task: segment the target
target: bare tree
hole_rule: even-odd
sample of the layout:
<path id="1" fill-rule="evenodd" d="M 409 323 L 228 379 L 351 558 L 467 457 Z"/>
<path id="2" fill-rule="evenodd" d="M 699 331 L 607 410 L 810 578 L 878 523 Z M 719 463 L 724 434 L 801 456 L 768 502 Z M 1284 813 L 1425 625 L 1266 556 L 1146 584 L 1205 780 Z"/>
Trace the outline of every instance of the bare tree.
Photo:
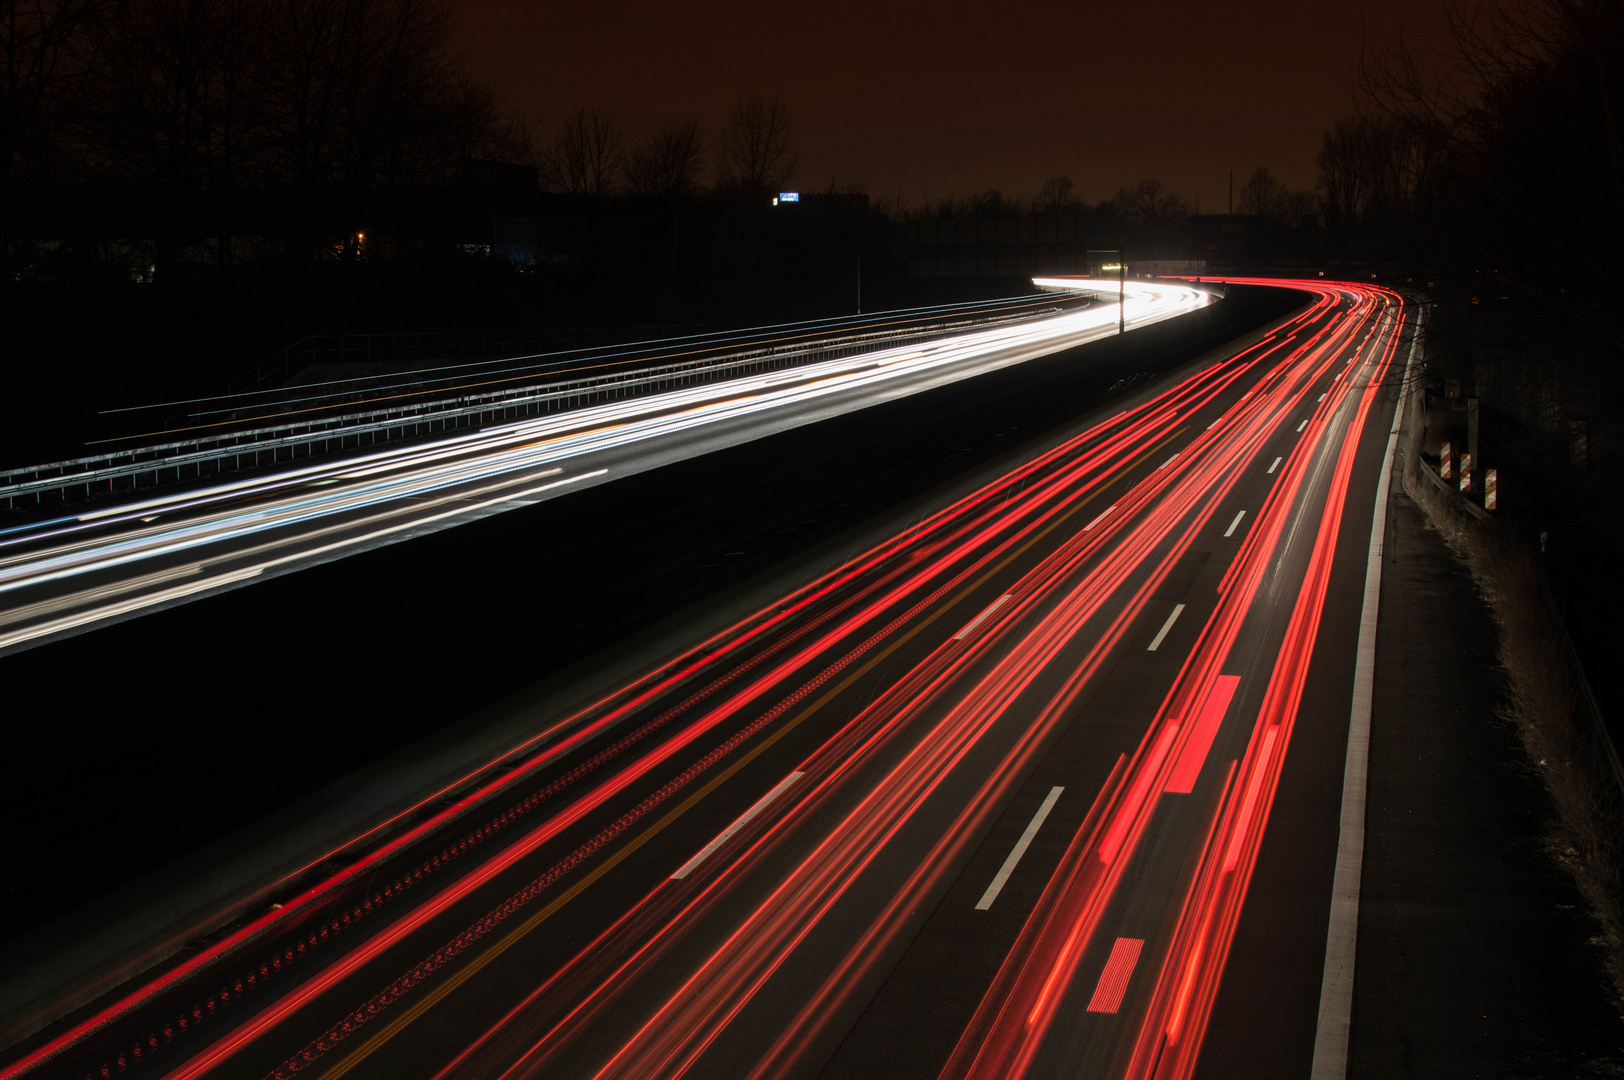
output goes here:
<path id="1" fill-rule="evenodd" d="M 581 108 L 565 122 L 563 129 L 552 144 L 547 168 L 550 185 L 565 193 L 600 198 L 614 194 L 621 185 L 624 157 L 621 135 L 609 115 L 597 109 Z"/>
<path id="2" fill-rule="evenodd" d="M 1367 125 L 1357 118 L 1343 117 L 1324 133 L 1321 146 L 1316 155 L 1318 182 L 1328 226 L 1340 229 L 1350 227 L 1359 219 L 1369 195 L 1368 186 L 1371 142 Z"/>
<path id="3" fill-rule="evenodd" d="M 20 184 L 45 180 L 53 167 L 56 147 L 69 120 L 71 106 L 95 64 L 93 44 L 82 31 L 84 23 L 96 14 L 103 0 L 0 0 L 0 190 L 8 190 Z"/>
<path id="4" fill-rule="evenodd" d="M 970 217 L 981 218 L 1007 216 L 1019 211 L 996 189 L 987 189 L 972 193 L 966 201 L 964 208 Z"/>
<path id="5" fill-rule="evenodd" d="M 763 201 L 780 188 L 793 176 L 798 164 L 798 149 L 790 142 L 788 109 L 779 99 L 765 100 L 759 94 L 737 99 L 728 128 L 724 132 L 718 147 L 719 187 L 730 193 Z"/>
<path id="6" fill-rule="evenodd" d="M 1281 217 L 1286 193 L 1285 185 L 1275 178 L 1266 167 L 1259 166 L 1243 186 L 1239 194 L 1238 207 L 1241 214 L 1254 215 L 1265 221 L 1273 221 Z"/>
<path id="7" fill-rule="evenodd" d="M 205 188 L 211 170 L 207 160 L 212 144 L 222 141 L 215 125 L 229 124 L 231 112 L 214 106 L 231 95 L 217 92 L 224 63 L 239 52 L 225 40 L 225 4 L 214 0 L 118 0 L 105 10 L 95 29 L 104 62 L 98 69 L 82 131 L 95 158 L 108 177 L 158 189 L 196 190 Z"/>
<path id="8" fill-rule="evenodd" d="M 360 11 L 352 61 L 344 87 L 345 175 L 350 188 L 424 183 L 434 140 L 436 119 L 456 95 L 459 80 L 451 59 L 449 14 L 436 0 L 350 0 Z"/>
<path id="9" fill-rule="evenodd" d="M 459 72 L 451 47 L 449 18 L 438 0 L 258 0 L 268 17 L 256 88 L 261 96 L 268 154 L 266 176 L 308 191 L 338 186 L 354 189 L 444 182 L 453 174 L 455 157 L 495 138 L 502 127 L 522 145 L 528 134 L 500 109 L 494 95 Z"/>
<path id="10" fill-rule="evenodd" d="M 277 0 L 271 14 L 272 33 L 268 34 L 262 85 L 269 152 L 266 167 L 267 179 L 306 191 L 327 187 L 342 178 L 342 111 L 345 103 L 344 74 L 359 31 L 354 5 L 343 0 Z"/>
<path id="11" fill-rule="evenodd" d="M 1312 192 L 1293 190 L 1269 172 L 1267 168 L 1259 166 L 1243 187 L 1240 194 L 1239 207 L 1241 213 L 1257 215 L 1265 226 L 1294 228 L 1315 222 L 1319 215 L 1319 201 Z"/>
<path id="12" fill-rule="evenodd" d="M 1142 226 L 1166 226 L 1180 224 L 1192 215 L 1193 209 L 1187 201 L 1166 189 L 1158 179 L 1145 179 L 1131 188 L 1120 189 L 1112 201 L 1111 208 L 1127 223 Z"/>
<path id="13" fill-rule="evenodd" d="M 1295 228 L 1318 224 L 1320 217 L 1320 202 L 1312 191 L 1287 189 L 1280 200 L 1278 211 L 1280 223 L 1288 227 Z"/>
<path id="14" fill-rule="evenodd" d="M 901 221 L 919 217 L 919 212 L 903 194 L 892 192 L 875 195 L 870 206 L 872 214 L 878 219 L 889 222 Z"/>
<path id="15" fill-rule="evenodd" d="M 1035 201 L 1035 209 L 1039 213 L 1057 216 L 1078 210 L 1078 202 L 1075 195 L 1075 186 L 1069 177 L 1061 175 L 1048 178 L 1040 189 Z"/>
<path id="16" fill-rule="evenodd" d="M 221 272 L 233 265 L 235 200 L 219 197 L 243 189 L 362 192 L 379 187 L 450 183 L 463 156 L 522 161 L 533 158 L 528 130 L 501 107 L 492 91 L 460 73 L 451 48 L 450 24 L 441 0 L 0 0 L 0 187 L 8 192 L 67 181 L 140 190 L 152 215 L 152 259 L 159 283 L 172 281 L 171 267 L 210 241 Z M 345 225 L 342 242 L 320 215 L 297 214 L 293 220 L 311 223 L 294 244 L 319 258 L 355 257 L 362 220 Z"/>
<path id="17" fill-rule="evenodd" d="M 464 76 L 447 96 L 443 108 L 430 129 L 435 139 L 434 147 L 424 158 L 425 179 L 429 184 L 441 185 L 453 182 L 463 175 L 462 164 L 466 159 L 538 167 L 540 156 L 536 147 L 532 126 L 503 107 L 496 90 L 477 80 Z"/>
<path id="18" fill-rule="evenodd" d="M 1422 58 L 1401 35 L 1380 48 L 1368 49 L 1360 73 L 1360 114 L 1379 141 L 1374 148 L 1372 208 L 1389 218 L 1413 219 L 1439 247 L 1472 266 L 1492 266 L 1503 284 L 1624 349 L 1624 330 L 1615 300 L 1621 287 L 1615 254 L 1624 237 L 1624 139 L 1620 135 L 1620 114 L 1624 112 L 1624 5 L 1582 0 L 1487 0 L 1471 7 L 1451 6 L 1447 17 L 1451 50 L 1436 58 Z"/>
<path id="19" fill-rule="evenodd" d="M 697 121 L 665 124 L 650 135 L 629 154 L 626 167 L 627 186 L 634 195 L 665 197 L 688 195 L 698 190 L 707 149 L 700 139 Z"/>

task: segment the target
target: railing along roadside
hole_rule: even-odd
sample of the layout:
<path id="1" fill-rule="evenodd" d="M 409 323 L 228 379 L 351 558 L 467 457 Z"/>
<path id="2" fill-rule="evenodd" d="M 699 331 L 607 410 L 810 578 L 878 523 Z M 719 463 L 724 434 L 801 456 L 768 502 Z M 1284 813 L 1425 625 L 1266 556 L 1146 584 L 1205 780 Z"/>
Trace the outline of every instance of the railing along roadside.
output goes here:
<path id="1" fill-rule="evenodd" d="M 1520 539 L 1506 535 L 1507 524 L 1466 498 L 1440 477 L 1423 456 L 1421 442 L 1425 422 L 1422 401 L 1425 380 L 1421 364 L 1414 367 L 1410 384 L 1402 388 L 1401 407 L 1406 408 L 1403 480 L 1404 491 L 1412 498 L 1452 516 L 1455 528 L 1479 545 L 1521 546 Z M 1583 760 L 1594 763 L 1614 801 L 1611 815 L 1624 827 L 1624 765 L 1549 582 L 1543 563 L 1535 561 L 1534 601 L 1542 610 L 1538 613 L 1558 640 L 1574 691 L 1571 710 L 1584 718 L 1573 727 L 1583 742 Z M 1418 486 L 1423 479 L 1435 492 L 1425 492 Z"/>
<path id="2" fill-rule="evenodd" d="M 150 475 L 148 489 L 243 469 L 246 457 L 250 468 L 349 449 L 579 408 L 604 401 L 634 397 L 909 344 L 918 344 L 971 330 L 1029 320 L 1032 314 L 960 320 L 931 327 L 855 334 L 802 346 L 777 346 L 578 379 L 555 381 L 279 424 L 109 452 L 68 461 L 18 468 L 0 474 L 0 497 L 8 508 L 27 498 L 42 504 L 46 495 L 93 497 L 94 489 L 106 484 L 106 493 L 142 490 L 141 479 Z"/>

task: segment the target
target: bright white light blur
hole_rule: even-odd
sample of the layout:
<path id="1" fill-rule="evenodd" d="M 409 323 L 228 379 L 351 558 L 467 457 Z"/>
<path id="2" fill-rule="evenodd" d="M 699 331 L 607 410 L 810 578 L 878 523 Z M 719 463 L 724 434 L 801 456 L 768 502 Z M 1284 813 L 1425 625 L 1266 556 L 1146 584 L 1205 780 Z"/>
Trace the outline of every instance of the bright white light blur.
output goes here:
<path id="1" fill-rule="evenodd" d="M 602 474 L 602 468 L 515 493 L 496 494 L 560 474 L 585 455 L 664 439 L 708 425 L 773 412 L 793 417 L 838 394 L 885 393 L 897 379 L 927 377 L 894 392 L 906 392 L 1030 360 L 1115 331 L 1119 313 L 1114 302 L 1024 323 L 996 328 L 556 414 L 192 490 L 155 496 L 16 532 L 0 543 L 0 581 L 0 649 L 158 604 L 383 536 L 405 532 Z M 1140 326 L 1198 308 L 1210 300 L 1205 293 L 1180 283 L 1129 281 L 1123 285 L 1127 323 Z M 1034 279 L 1040 287 L 1098 291 L 1103 282 L 1074 279 Z M 188 581 L 177 586 L 170 560 L 185 559 Z"/>

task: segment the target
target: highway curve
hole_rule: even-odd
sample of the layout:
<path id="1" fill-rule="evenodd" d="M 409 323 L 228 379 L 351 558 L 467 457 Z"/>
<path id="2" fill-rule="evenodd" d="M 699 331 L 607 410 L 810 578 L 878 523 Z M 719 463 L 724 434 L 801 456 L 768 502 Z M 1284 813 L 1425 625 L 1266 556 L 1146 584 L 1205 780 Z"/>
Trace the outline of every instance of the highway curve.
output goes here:
<path id="1" fill-rule="evenodd" d="M 1375 486 L 1413 338 L 1413 310 L 1391 291 L 1355 284 L 1291 284 L 1313 300 L 1258 341 L 1160 383 L 1085 427 L 1038 445 L 998 476 L 575 712 L 546 718 L 507 768 L 277 898 L 277 903 L 51 1030 L 0 1074 L 294 1077 L 1180 1077 L 1225 1071 L 1201 1051 L 1216 1016 L 1231 1043 L 1268 1042 L 1304 1063 L 1314 1041 L 1340 788 L 1349 701 Z M 1237 952 L 1238 930 L 1259 905 L 1280 922 L 1271 946 Z"/>

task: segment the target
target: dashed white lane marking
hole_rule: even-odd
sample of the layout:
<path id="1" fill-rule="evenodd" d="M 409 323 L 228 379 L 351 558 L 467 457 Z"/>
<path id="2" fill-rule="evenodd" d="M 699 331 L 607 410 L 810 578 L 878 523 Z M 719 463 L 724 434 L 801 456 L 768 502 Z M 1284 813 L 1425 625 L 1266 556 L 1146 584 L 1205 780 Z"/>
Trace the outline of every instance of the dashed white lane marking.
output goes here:
<path id="1" fill-rule="evenodd" d="M 1115 503 L 1107 508 L 1085 526 L 1082 531 L 1086 532 L 1091 530 L 1115 509 Z"/>
<path id="2" fill-rule="evenodd" d="M 1245 510 L 1241 510 L 1236 515 L 1223 535 L 1226 539 L 1232 537 L 1236 529 L 1239 525 L 1246 512 Z"/>
<path id="3" fill-rule="evenodd" d="M 1309 420 L 1305 418 L 1296 430 L 1300 434 L 1304 429 Z"/>
<path id="4" fill-rule="evenodd" d="M 1277 457 L 1270 466 L 1266 473 L 1273 474 L 1284 458 Z"/>
<path id="5" fill-rule="evenodd" d="M 1147 648 L 1147 651 L 1156 651 L 1162 643 L 1185 607 L 1183 603 L 1176 605 L 1168 618 Z"/>
<path id="6" fill-rule="evenodd" d="M 975 906 L 975 910 L 989 910 L 1021 858 L 1064 790 L 1064 786 L 1055 786 L 1050 791 L 979 901 Z"/>
<path id="7" fill-rule="evenodd" d="M 1158 471 L 1165 469 L 1173 463 L 1178 457 L 1178 453 L 1174 453 L 1171 457 L 1166 460 L 1161 466 L 1158 466 Z"/>
<path id="8" fill-rule="evenodd" d="M 799 770 L 788 775 L 715 838 L 671 875 L 672 879 L 683 879 L 736 833 L 758 815 L 773 801 L 803 775 Z"/>

